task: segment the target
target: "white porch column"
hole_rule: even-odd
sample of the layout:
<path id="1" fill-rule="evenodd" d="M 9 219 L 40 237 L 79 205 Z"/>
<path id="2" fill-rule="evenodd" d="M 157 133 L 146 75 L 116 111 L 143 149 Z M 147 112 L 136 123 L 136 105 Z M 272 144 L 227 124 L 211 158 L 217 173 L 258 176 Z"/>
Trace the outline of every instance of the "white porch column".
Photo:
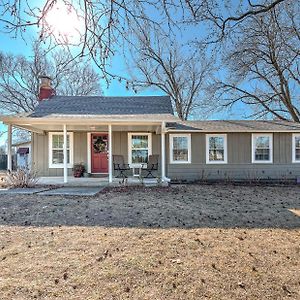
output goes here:
<path id="1" fill-rule="evenodd" d="M 10 124 L 8 124 L 8 129 L 7 133 L 8 131 L 7 146 L 7 170 L 10 171 L 12 170 L 12 125 Z"/>
<path id="2" fill-rule="evenodd" d="M 161 177 L 164 182 L 166 177 L 165 170 L 166 165 L 165 167 L 166 162 L 165 157 L 165 122 L 162 122 L 161 129 Z"/>
<path id="3" fill-rule="evenodd" d="M 65 123 L 63 126 L 63 135 L 64 139 L 63 144 L 63 161 L 64 169 L 63 167 L 64 179 L 64 183 L 67 183 L 68 181 L 68 176 L 67 159 L 67 126 Z"/>
<path id="4" fill-rule="evenodd" d="M 113 173 L 112 166 L 113 162 L 112 161 L 112 126 L 110 123 L 108 126 L 109 135 L 108 133 L 109 142 L 108 140 L 108 144 L 109 150 L 108 148 L 109 154 L 109 183 L 112 183 L 112 174 L 113 176 L 112 171 Z"/>

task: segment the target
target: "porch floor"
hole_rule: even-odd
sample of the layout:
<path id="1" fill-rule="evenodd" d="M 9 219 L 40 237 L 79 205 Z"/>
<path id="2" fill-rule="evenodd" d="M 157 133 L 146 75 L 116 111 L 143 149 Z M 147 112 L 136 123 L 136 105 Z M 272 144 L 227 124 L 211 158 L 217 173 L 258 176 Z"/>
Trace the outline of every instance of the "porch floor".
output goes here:
<path id="1" fill-rule="evenodd" d="M 96 187 L 103 186 L 118 186 L 122 183 L 122 179 L 118 178 L 113 178 L 113 182 L 111 183 L 110 184 L 107 177 L 99 178 L 95 178 L 89 177 L 87 178 L 83 177 L 79 178 L 75 178 L 72 176 L 70 176 L 67 183 L 64 183 L 64 178 L 62 177 L 40 177 L 37 184 L 40 185 L 45 185 L 66 186 L 74 186 L 74 187 L 78 186 L 82 187 L 86 186 L 89 187 L 98 186 Z M 142 184 L 138 177 L 130 177 L 128 178 L 127 179 L 127 184 L 130 185 L 140 185 Z M 151 179 L 154 180 L 156 179 Z"/>

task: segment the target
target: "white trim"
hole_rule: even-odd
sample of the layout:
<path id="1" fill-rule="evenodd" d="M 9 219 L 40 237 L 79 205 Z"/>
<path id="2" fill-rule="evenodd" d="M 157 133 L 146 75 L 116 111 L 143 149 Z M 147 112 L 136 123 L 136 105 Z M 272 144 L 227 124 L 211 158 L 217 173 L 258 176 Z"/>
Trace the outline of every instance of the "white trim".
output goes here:
<path id="1" fill-rule="evenodd" d="M 191 134 L 169 134 L 170 142 L 169 141 L 170 147 L 169 145 L 170 163 L 173 164 L 190 164 L 191 162 Z M 188 142 L 188 160 L 186 161 L 174 161 L 173 158 L 173 138 L 175 137 L 186 137 Z"/>
<path id="2" fill-rule="evenodd" d="M 107 172 L 103 172 L 105 173 L 101 172 L 96 172 L 98 173 L 93 172 L 89 174 L 96 175 L 107 175 L 110 173 Z"/>
<path id="3" fill-rule="evenodd" d="M 137 163 L 133 164 L 132 161 L 132 157 L 131 152 L 132 154 L 132 136 L 139 135 L 143 135 L 148 136 L 148 156 L 152 154 L 152 133 L 146 132 L 128 132 L 128 164 L 132 167 L 139 167 L 142 165 Z"/>
<path id="4" fill-rule="evenodd" d="M 67 126 L 65 123 L 63 126 L 63 158 L 64 172 L 63 170 L 64 176 L 64 183 L 67 183 L 68 181 L 68 172 L 67 155 L 67 136 L 68 138 L 67 131 Z M 69 145 L 70 147 L 72 146 L 70 145 Z M 53 153 L 53 151 L 50 152 Z M 51 161 L 52 163 L 52 160 Z"/>
<path id="5" fill-rule="evenodd" d="M 165 171 L 165 153 L 165 122 L 162 122 L 161 127 L 161 176 L 162 180 L 164 180 L 166 176 L 164 175 L 166 174 Z"/>
<path id="6" fill-rule="evenodd" d="M 300 131 L 299 130 L 245 130 L 235 130 L 227 131 L 223 129 L 218 130 L 214 129 L 213 130 L 199 129 L 188 130 L 176 129 L 166 129 L 166 132 L 171 133 L 188 133 L 186 132 L 199 133 L 211 134 L 218 133 L 225 133 L 223 132 L 230 133 L 252 133 L 255 131 L 255 133 L 291 133 L 295 132 L 296 133 L 300 133 Z"/>
<path id="7" fill-rule="evenodd" d="M 298 160 L 296 160 L 296 150 L 295 152 L 296 148 L 295 150 L 296 143 L 295 142 L 295 138 L 298 137 L 300 138 L 300 134 L 299 133 L 295 134 L 297 133 L 293 133 L 292 136 L 292 163 L 300 163 L 300 159 Z"/>
<path id="8" fill-rule="evenodd" d="M 167 122 L 176 122 L 180 121 L 177 117 L 170 118 L 166 117 L 166 118 L 161 117 L 156 119 L 156 118 L 151 119 L 146 117 L 142 115 L 130 115 L 130 118 L 126 118 L 126 115 L 112 115 L 108 116 L 98 115 L 93 115 L 92 119 L 89 115 L 83 115 L 77 116 L 79 115 L 57 115 L 54 117 L 40 117 L 42 118 L 34 117 L 18 117 L 14 116 L 0 115 L 0 121 L 6 124 L 11 123 L 9 124 L 16 125 L 20 125 L 24 124 L 25 125 L 30 123 L 35 124 L 53 124 L 56 120 L 56 123 L 62 125 L 68 120 L 68 125 L 77 124 L 80 122 L 87 125 L 92 126 L 104 125 L 113 124 L 111 125 L 130 124 L 134 125 L 141 124 L 139 125 L 147 124 L 160 125 L 163 119 Z M 158 116 L 162 116 L 161 114 Z"/>
<path id="9" fill-rule="evenodd" d="M 271 133 L 252 133 L 251 142 L 252 155 L 251 153 L 252 161 L 252 163 L 258 164 L 265 163 L 273 163 L 273 134 Z M 258 137 L 269 137 L 269 141 L 270 159 L 268 160 L 255 160 L 255 139 Z"/>
<path id="10" fill-rule="evenodd" d="M 227 138 L 227 134 L 206 134 L 206 164 L 226 164 L 228 163 Z M 209 138 L 211 137 L 222 137 L 224 141 L 224 146 L 223 144 L 224 150 L 224 160 L 210 160 L 209 157 Z"/>
<path id="11" fill-rule="evenodd" d="M 110 123 L 108 126 L 108 145 L 109 157 L 108 161 L 109 165 L 108 167 L 109 175 L 109 183 L 112 183 L 113 172 L 112 163 L 113 165 L 112 156 L 112 126 Z"/>
<path id="12" fill-rule="evenodd" d="M 90 173 L 91 173 L 91 132 L 88 132 L 87 135 L 87 172 Z"/>
<path id="13" fill-rule="evenodd" d="M 64 164 L 53 164 L 52 161 L 52 136 L 55 135 L 59 135 L 63 136 L 63 132 L 49 132 L 48 137 L 48 143 L 49 161 L 49 168 L 64 168 Z M 69 137 L 70 141 L 70 150 L 69 148 L 70 154 L 70 162 L 67 166 L 68 168 L 72 168 L 73 167 L 74 159 L 74 145 L 73 140 L 74 142 L 73 134 L 74 136 L 73 132 L 68 132 Z"/>
<path id="14" fill-rule="evenodd" d="M 12 170 L 12 125 L 8 124 L 7 137 L 7 170 L 10 171 Z"/>

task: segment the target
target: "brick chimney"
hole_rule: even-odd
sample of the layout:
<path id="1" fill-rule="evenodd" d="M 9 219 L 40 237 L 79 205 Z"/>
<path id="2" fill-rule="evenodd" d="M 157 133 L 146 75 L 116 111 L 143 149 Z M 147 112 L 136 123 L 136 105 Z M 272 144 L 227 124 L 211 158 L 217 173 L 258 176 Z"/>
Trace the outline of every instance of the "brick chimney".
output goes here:
<path id="1" fill-rule="evenodd" d="M 42 101 L 42 100 L 51 98 L 54 94 L 55 96 L 55 90 L 51 87 L 51 83 L 52 79 L 48 76 L 44 75 L 40 75 L 42 76 L 39 76 L 40 82 L 39 96 L 39 100 Z"/>

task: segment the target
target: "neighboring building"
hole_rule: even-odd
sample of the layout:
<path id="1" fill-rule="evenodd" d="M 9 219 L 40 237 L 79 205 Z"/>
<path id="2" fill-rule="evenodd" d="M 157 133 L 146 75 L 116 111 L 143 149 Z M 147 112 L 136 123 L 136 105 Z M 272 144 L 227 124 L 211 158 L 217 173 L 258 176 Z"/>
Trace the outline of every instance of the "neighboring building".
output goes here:
<path id="1" fill-rule="evenodd" d="M 21 142 L 15 143 L 11 146 L 15 148 L 14 154 L 15 153 L 16 155 L 16 167 L 19 168 L 31 167 L 31 142 L 29 141 L 25 141 Z"/>
<path id="2" fill-rule="evenodd" d="M 300 176 L 300 124 L 291 122 L 277 121 L 182 121 L 174 115 L 170 99 L 166 96 L 132 97 L 90 97 L 54 96 L 50 84 L 50 80 L 46 78 L 41 88 L 40 103 L 33 112 L 26 115 L 2 116 L 1 120 L 8 125 L 11 133 L 11 125 L 32 131 L 32 161 L 41 176 L 64 176 L 65 183 L 72 172 L 73 163 L 84 163 L 89 173 L 107 174 L 109 181 L 113 179 L 113 169 L 112 154 L 123 155 L 130 166 L 138 168 L 142 162 L 147 162 L 149 154 L 158 154 L 160 158 L 160 175 L 163 180 L 231 179 L 235 180 L 267 178 L 272 179 L 295 179 Z"/>

